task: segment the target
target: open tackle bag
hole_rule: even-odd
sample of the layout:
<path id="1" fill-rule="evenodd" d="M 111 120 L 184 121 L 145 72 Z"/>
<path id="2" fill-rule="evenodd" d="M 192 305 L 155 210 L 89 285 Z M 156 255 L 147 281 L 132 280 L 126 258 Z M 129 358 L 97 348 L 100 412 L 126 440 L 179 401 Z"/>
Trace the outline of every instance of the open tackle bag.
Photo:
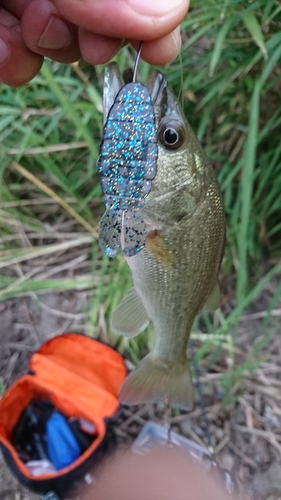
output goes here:
<path id="1" fill-rule="evenodd" d="M 5 460 L 20 482 L 35 493 L 44 494 L 52 491 L 63 499 L 76 480 L 82 477 L 94 463 L 98 461 L 114 440 L 109 426 L 114 420 L 119 409 L 118 396 L 119 389 L 127 374 L 123 358 L 111 348 L 97 341 L 76 333 L 65 333 L 50 340 L 31 356 L 29 364 L 30 371 L 10 386 L 0 401 L 0 444 Z"/>

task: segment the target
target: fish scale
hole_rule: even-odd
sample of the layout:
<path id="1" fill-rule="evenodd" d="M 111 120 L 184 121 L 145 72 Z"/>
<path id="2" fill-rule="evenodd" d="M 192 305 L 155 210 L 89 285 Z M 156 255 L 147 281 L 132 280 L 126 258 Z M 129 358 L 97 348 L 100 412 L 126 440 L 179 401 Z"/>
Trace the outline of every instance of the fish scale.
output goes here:
<path id="1" fill-rule="evenodd" d="M 154 111 L 148 89 L 140 83 L 130 83 L 123 86 L 117 95 L 108 115 L 104 128 L 98 163 L 98 170 L 101 176 L 101 186 L 103 191 L 106 210 L 100 224 L 100 241 L 101 247 L 107 255 L 114 257 L 121 245 L 121 232 L 123 232 L 125 242 L 123 253 L 128 256 L 134 255 L 144 247 L 147 231 L 141 214 L 141 210 L 145 203 L 145 199 L 151 190 L 152 182 L 156 175 L 158 150 Z"/>

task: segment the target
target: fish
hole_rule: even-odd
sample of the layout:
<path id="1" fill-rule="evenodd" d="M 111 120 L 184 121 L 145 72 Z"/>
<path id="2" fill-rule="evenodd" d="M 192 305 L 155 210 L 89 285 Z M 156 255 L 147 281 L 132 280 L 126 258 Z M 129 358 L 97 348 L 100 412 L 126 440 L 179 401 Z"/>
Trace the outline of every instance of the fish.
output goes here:
<path id="1" fill-rule="evenodd" d="M 157 149 L 153 150 L 152 160 L 158 164 L 153 169 L 154 176 L 150 181 L 149 189 L 140 194 L 141 203 L 123 205 L 121 200 L 114 215 L 114 208 L 109 204 L 107 210 L 111 220 L 106 215 L 108 226 L 101 224 L 103 250 L 110 246 L 109 254 L 115 254 L 120 247 L 131 270 L 134 287 L 122 300 L 113 313 L 110 322 L 111 329 L 117 334 L 133 338 L 142 332 L 151 321 L 155 331 L 155 342 L 152 351 L 144 357 L 124 381 L 119 394 L 120 403 L 129 405 L 164 401 L 173 407 L 185 410 L 191 409 L 193 398 L 193 387 L 190 366 L 187 356 L 188 343 L 194 319 L 202 309 L 216 310 L 221 302 L 218 277 L 223 256 L 225 243 L 225 219 L 221 192 L 212 166 L 184 115 L 180 105 L 164 76 L 158 70 L 153 70 L 146 81 L 145 86 L 153 111 L 152 121 L 155 131 Z M 124 83 L 117 66 L 113 63 L 106 72 L 104 92 L 105 122 L 116 102 L 116 98 L 124 89 Z M 131 251 L 127 250 L 126 235 L 135 219 L 139 225 L 141 234 L 131 238 Z"/>

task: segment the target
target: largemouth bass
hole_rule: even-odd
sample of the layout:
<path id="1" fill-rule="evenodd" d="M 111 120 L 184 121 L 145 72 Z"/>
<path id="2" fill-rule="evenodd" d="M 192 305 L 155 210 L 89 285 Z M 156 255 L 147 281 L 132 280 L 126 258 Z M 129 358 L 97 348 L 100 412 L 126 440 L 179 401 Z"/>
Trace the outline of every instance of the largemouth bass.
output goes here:
<path id="1" fill-rule="evenodd" d="M 165 400 L 173 407 L 188 409 L 193 398 L 193 387 L 187 353 L 187 347 L 194 318 L 204 308 L 215 309 L 219 306 L 220 296 L 218 282 L 218 274 L 223 254 L 225 237 L 225 220 L 220 190 L 213 169 L 200 144 L 183 114 L 179 104 L 163 75 L 157 71 L 153 71 L 145 84 L 150 100 L 149 116 L 152 104 L 155 135 L 151 135 L 153 144 L 156 136 L 157 151 L 153 148 L 153 159 L 158 164 L 153 166 L 149 188 L 138 192 L 141 202 L 125 205 L 107 200 L 107 211 L 101 223 L 101 247 L 110 255 L 114 255 L 120 245 L 132 272 L 134 287 L 122 301 L 112 315 L 111 326 L 114 332 L 131 337 L 138 335 L 152 321 L 155 331 L 155 344 L 153 349 L 127 378 L 120 391 L 120 402 L 127 404 L 135 404 Z M 124 84 L 117 66 L 113 63 L 106 70 L 104 97 L 105 120 L 109 115 Z M 103 172 L 104 149 L 102 145 L 98 169 Z M 145 179 L 146 171 L 143 167 L 139 184 Z"/>

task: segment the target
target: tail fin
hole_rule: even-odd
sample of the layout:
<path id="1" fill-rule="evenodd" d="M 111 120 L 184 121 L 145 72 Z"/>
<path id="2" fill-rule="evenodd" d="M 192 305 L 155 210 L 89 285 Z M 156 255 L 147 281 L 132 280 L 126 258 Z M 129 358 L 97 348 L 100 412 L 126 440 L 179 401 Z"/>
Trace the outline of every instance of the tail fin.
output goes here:
<path id="1" fill-rule="evenodd" d="M 136 370 L 127 377 L 122 386 L 119 395 L 120 402 L 128 405 L 152 402 L 156 403 L 166 399 L 172 407 L 188 410 L 191 408 L 193 400 L 193 388 L 189 364 L 187 359 L 178 364 L 169 364 L 152 352 L 145 357 L 136 368 Z"/>

